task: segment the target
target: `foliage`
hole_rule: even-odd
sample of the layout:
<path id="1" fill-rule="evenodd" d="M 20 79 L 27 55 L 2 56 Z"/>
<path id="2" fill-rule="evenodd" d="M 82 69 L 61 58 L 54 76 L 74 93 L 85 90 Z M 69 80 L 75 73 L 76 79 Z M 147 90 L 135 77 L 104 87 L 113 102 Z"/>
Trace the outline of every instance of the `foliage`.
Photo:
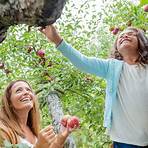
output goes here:
<path id="1" fill-rule="evenodd" d="M 143 29 L 144 31 L 148 30 L 148 15 L 146 11 L 145 13 L 142 6 L 148 2 L 147 0 L 141 0 L 141 2 L 137 5 L 135 5 L 132 1 L 124 0 L 126 1 L 118 0 L 117 0 L 105 6 L 104 7 L 103 11 L 104 23 L 108 25 L 110 28 L 115 27 L 119 27 L 121 31 L 122 30 L 124 29 L 128 26 L 134 26 Z"/>
<path id="2" fill-rule="evenodd" d="M 148 4 L 148 0 L 140 0 L 140 6 L 142 6 L 146 4 Z"/>

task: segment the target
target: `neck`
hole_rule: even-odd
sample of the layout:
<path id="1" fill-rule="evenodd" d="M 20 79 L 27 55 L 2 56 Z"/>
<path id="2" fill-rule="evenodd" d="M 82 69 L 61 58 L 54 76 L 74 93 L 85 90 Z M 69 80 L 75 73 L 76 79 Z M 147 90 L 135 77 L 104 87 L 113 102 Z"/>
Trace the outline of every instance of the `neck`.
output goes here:
<path id="1" fill-rule="evenodd" d="M 22 127 L 23 127 L 27 126 L 28 114 L 30 112 L 18 111 L 17 110 L 18 121 Z"/>
<path id="2" fill-rule="evenodd" d="M 136 55 L 133 56 L 129 55 L 125 56 L 124 55 L 123 60 L 127 63 L 131 65 L 136 64 L 137 64 L 138 55 L 134 56 Z"/>

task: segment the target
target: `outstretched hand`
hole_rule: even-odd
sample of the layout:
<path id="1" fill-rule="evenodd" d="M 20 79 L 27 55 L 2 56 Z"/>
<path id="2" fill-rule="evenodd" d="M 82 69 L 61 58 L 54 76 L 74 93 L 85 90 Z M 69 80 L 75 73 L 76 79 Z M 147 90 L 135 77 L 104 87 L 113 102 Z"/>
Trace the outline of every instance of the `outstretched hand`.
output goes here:
<path id="1" fill-rule="evenodd" d="M 60 45 L 59 44 L 62 40 L 62 38 L 59 34 L 56 29 L 53 25 L 50 25 L 43 28 L 40 28 L 39 31 L 45 35 L 48 39 L 50 41 L 56 44 L 56 45 Z"/>
<path id="2" fill-rule="evenodd" d="M 74 131 L 78 128 L 79 128 L 80 124 L 80 122 L 79 118 L 75 116 L 65 115 L 61 120 L 61 132 L 59 134 L 55 134 L 53 127 L 53 126 L 50 125 L 42 130 L 40 132 L 38 136 L 38 140 L 35 146 L 35 148 L 42 148 L 40 147 L 49 148 L 61 148 L 63 146 L 66 139 L 69 135 L 70 133 Z"/>
<path id="3" fill-rule="evenodd" d="M 68 135 L 72 132 L 79 128 L 80 126 L 80 122 L 79 118 L 75 116 L 66 115 L 62 117 L 64 118 L 61 119 L 61 133 L 64 135 Z"/>

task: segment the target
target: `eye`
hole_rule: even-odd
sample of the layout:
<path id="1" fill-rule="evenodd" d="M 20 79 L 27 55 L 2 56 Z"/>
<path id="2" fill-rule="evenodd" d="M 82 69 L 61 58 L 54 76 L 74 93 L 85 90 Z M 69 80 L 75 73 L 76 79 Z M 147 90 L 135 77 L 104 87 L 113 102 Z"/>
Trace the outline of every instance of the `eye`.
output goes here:
<path id="1" fill-rule="evenodd" d="M 119 39 L 123 37 L 123 34 L 119 36 Z"/>
<path id="2" fill-rule="evenodd" d="M 31 92 L 33 91 L 29 88 L 26 88 L 27 91 Z"/>
<path id="3" fill-rule="evenodd" d="M 128 32 L 127 35 L 130 36 L 137 36 L 137 33 L 135 32 Z"/>
<path id="4" fill-rule="evenodd" d="M 18 93 L 22 91 L 22 88 L 18 88 L 16 91 L 16 93 Z"/>
<path id="5" fill-rule="evenodd" d="M 130 36 L 134 36 L 134 33 L 131 32 L 126 35 Z"/>

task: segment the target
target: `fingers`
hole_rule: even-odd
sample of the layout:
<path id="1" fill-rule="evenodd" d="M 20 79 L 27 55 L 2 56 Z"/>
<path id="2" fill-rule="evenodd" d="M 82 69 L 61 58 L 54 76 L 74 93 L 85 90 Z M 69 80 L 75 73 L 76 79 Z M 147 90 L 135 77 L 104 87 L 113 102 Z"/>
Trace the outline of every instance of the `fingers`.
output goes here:
<path id="1" fill-rule="evenodd" d="M 42 33 L 46 36 L 48 40 L 56 45 L 59 45 L 60 42 L 61 44 L 62 38 L 56 29 L 53 25 L 48 25 L 50 26 L 42 27 L 39 29 L 41 33 Z"/>
<path id="2" fill-rule="evenodd" d="M 53 136 L 49 135 L 51 136 L 47 137 L 48 141 L 49 146 L 50 145 L 54 142 L 56 138 L 56 134 L 51 135 Z"/>
<path id="3" fill-rule="evenodd" d="M 37 29 L 39 30 L 39 31 L 44 34 L 45 30 L 45 28 L 43 27 L 41 27 Z"/>
<path id="4" fill-rule="evenodd" d="M 41 130 L 41 132 L 46 132 L 54 129 L 54 127 L 50 125 Z"/>
<path id="5" fill-rule="evenodd" d="M 46 130 L 42 131 L 42 135 L 48 139 L 54 138 L 56 134 L 55 133 L 53 129 L 44 129 Z"/>
<path id="6" fill-rule="evenodd" d="M 49 125 L 51 126 L 46 127 L 42 130 L 40 132 L 38 137 L 38 141 L 39 145 L 49 146 L 55 139 L 56 137 L 56 135 L 54 131 L 53 126 Z"/>
<path id="7" fill-rule="evenodd" d="M 40 27 L 38 30 L 45 35 L 46 35 L 46 27 Z"/>
<path id="8" fill-rule="evenodd" d="M 54 28 L 56 28 L 52 25 L 47 25 L 49 26 L 40 27 L 38 30 L 43 33 L 45 34 L 46 30 L 48 30 Z"/>
<path id="9" fill-rule="evenodd" d="M 55 138 L 55 134 L 56 135 L 54 131 L 53 126 L 49 126 L 45 128 L 41 131 L 42 136 L 46 139 L 48 139 Z"/>

